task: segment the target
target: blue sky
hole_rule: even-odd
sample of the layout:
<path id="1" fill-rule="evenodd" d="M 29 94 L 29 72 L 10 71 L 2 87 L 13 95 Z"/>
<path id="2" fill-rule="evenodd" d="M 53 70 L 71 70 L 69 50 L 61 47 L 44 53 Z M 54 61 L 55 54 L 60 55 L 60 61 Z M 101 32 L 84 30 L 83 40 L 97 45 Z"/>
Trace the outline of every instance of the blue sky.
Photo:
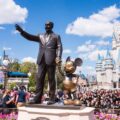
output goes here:
<path id="1" fill-rule="evenodd" d="M 0 0 L 0 14 L 0 56 L 2 56 L 3 49 L 6 49 L 7 55 L 8 53 L 10 57 L 19 59 L 21 61 L 32 60 L 36 59 L 38 52 L 38 43 L 30 42 L 21 37 L 15 30 L 14 24 L 17 23 L 21 25 L 24 29 L 30 33 L 34 34 L 43 33 L 44 31 L 44 23 L 48 20 L 53 21 L 55 25 L 53 31 L 61 36 L 62 41 L 64 50 L 63 55 L 63 60 L 65 60 L 67 56 L 71 56 L 71 58 L 81 57 L 84 60 L 82 68 L 83 73 L 95 73 L 95 64 L 98 53 L 101 53 L 104 57 L 106 53 L 106 49 L 111 49 L 112 33 L 112 28 L 114 23 L 119 22 L 120 18 L 120 4 L 119 0 Z"/>

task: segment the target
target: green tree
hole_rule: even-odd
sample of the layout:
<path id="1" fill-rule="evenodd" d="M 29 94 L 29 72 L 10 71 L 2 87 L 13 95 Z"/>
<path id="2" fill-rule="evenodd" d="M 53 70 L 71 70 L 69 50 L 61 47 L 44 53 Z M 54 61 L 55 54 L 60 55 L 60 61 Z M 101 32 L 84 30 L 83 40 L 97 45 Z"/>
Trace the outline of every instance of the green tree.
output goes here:
<path id="1" fill-rule="evenodd" d="M 27 86 L 31 87 L 35 87 L 35 81 L 36 77 L 37 65 L 34 63 L 29 62 L 25 62 L 21 64 L 20 67 L 20 71 L 28 74 L 30 71 L 31 75 L 30 77 L 29 75 L 29 85 Z"/>
<path id="2" fill-rule="evenodd" d="M 4 88 L 3 87 L 3 84 L 0 84 L 0 89 Z"/>
<path id="3" fill-rule="evenodd" d="M 64 72 L 64 68 L 63 65 L 61 66 L 57 66 L 56 69 L 56 73 L 57 85 L 57 89 L 64 89 L 63 86 L 63 81 L 65 78 Z"/>
<path id="4" fill-rule="evenodd" d="M 33 86 L 29 87 L 29 91 L 31 92 L 35 92 L 35 87 L 31 87 Z"/>
<path id="5" fill-rule="evenodd" d="M 17 83 L 16 85 L 16 82 L 14 82 L 9 84 L 8 83 L 8 87 L 11 91 L 15 86 L 16 88 Z"/>
<path id="6" fill-rule="evenodd" d="M 35 87 L 36 82 L 35 78 L 36 80 L 36 72 L 32 72 L 30 77 L 29 78 L 29 82 L 28 86 L 31 87 Z"/>
<path id="7" fill-rule="evenodd" d="M 16 58 L 14 61 L 9 64 L 9 71 L 14 71 L 15 72 L 19 71 L 20 67 L 20 64 Z"/>
<path id="8" fill-rule="evenodd" d="M 37 68 L 35 63 L 27 62 L 25 62 L 21 64 L 20 67 L 20 71 L 25 73 L 29 73 L 28 72 L 32 73 L 36 72 L 36 68 Z"/>

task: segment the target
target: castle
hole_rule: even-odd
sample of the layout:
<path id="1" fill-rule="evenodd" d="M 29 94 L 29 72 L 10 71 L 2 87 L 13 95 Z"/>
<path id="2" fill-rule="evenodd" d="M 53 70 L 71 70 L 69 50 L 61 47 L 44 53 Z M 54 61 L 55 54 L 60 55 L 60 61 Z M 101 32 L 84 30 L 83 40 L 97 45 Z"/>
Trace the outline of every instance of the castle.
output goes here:
<path id="1" fill-rule="evenodd" d="M 98 58 L 96 65 L 96 72 L 97 82 L 98 88 L 102 88 L 107 89 L 118 88 L 116 89 L 120 88 L 120 23 L 118 23 L 114 25 L 113 31 L 112 46 L 112 50 L 110 51 L 107 50 L 106 56 L 104 59 L 99 53 Z"/>

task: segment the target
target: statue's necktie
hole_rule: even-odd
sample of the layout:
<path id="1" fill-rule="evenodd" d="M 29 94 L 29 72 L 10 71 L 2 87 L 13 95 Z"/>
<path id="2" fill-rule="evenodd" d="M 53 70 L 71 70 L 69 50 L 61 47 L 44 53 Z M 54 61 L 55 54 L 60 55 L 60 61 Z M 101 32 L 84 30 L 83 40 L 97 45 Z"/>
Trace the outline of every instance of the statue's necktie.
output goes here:
<path id="1" fill-rule="evenodd" d="M 47 35 L 46 34 L 46 38 L 45 42 L 47 43 L 49 41 L 50 35 L 51 34 Z"/>

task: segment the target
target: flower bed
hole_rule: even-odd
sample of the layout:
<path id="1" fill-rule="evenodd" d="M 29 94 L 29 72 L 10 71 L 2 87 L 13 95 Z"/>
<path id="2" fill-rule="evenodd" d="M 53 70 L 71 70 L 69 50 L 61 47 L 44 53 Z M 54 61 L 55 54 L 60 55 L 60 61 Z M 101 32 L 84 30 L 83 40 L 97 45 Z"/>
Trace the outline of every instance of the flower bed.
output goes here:
<path id="1" fill-rule="evenodd" d="M 18 115 L 16 113 L 13 113 L 9 114 L 0 114 L 0 120 L 17 120 Z"/>
<path id="2" fill-rule="evenodd" d="M 96 113 L 95 116 L 95 120 L 120 120 L 120 116 L 118 116 L 115 114 L 110 114 L 100 113 Z"/>

